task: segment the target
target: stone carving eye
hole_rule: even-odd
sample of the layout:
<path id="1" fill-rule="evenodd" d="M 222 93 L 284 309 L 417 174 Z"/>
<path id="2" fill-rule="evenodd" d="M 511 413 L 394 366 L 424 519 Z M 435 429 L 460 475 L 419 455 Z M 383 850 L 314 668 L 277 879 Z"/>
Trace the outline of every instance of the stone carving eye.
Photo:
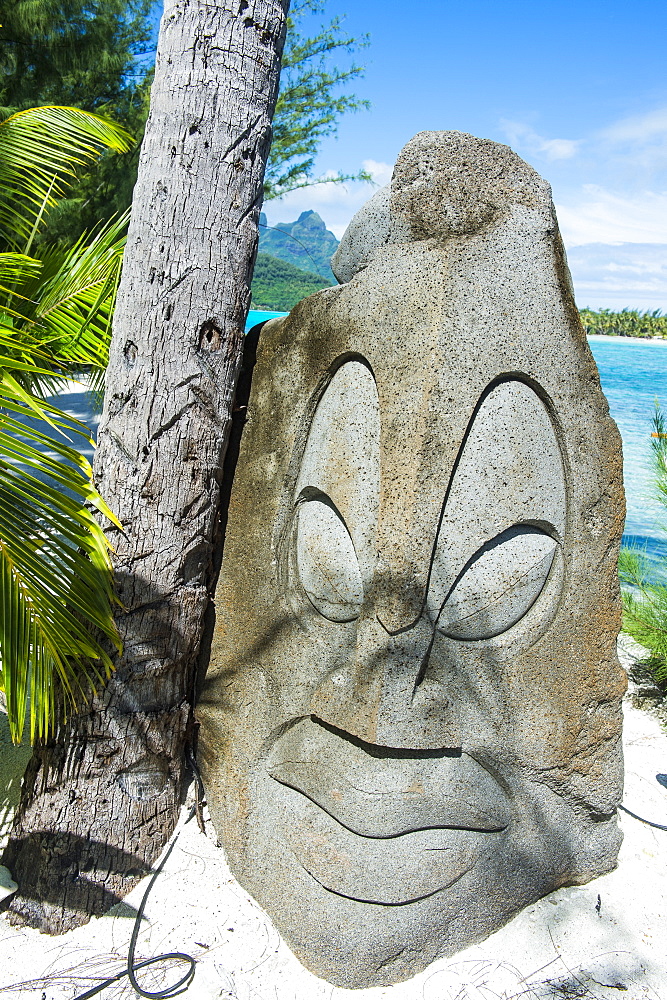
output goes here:
<path id="1" fill-rule="evenodd" d="M 333 622 L 348 622 L 358 617 L 363 599 L 363 586 L 361 574 L 352 539 L 345 524 L 330 502 L 323 495 L 318 498 L 304 500 L 299 504 L 296 549 L 297 565 L 300 581 L 308 598 L 318 612 Z"/>
<path id="2" fill-rule="evenodd" d="M 351 359 L 338 368 L 318 403 L 309 431 L 296 485 L 296 513 L 295 548 L 298 582 L 312 605 L 324 617 L 336 622 L 348 622 L 358 617 L 365 589 L 372 579 L 375 563 L 380 461 L 379 456 L 380 419 L 378 393 L 373 375 L 365 364 Z"/>
<path id="3" fill-rule="evenodd" d="M 557 542 L 544 532 L 525 526 L 518 526 L 503 532 L 476 552 L 461 574 L 440 610 L 437 622 L 438 628 L 448 637 L 466 640 L 477 640 L 495 637 L 508 629 L 522 618 L 534 603 L 545 585 L 557 548 Z"/>
<path id="4" fill-rule="evenodd" d="M 429 616 L 443 634 L 458 640 L 481 640 L 496 637 L 519 622 L 540 597 L 555 563 L 562 564 L 560 539 L 564 536 L 566 504 L 565 477 L 560 449 L 551 419 L 540 397 L 523 382 L 509 380 L 493 387 L 483 398 L 467 432 L 448 491 L 434 551 L 426 603 Z"/>

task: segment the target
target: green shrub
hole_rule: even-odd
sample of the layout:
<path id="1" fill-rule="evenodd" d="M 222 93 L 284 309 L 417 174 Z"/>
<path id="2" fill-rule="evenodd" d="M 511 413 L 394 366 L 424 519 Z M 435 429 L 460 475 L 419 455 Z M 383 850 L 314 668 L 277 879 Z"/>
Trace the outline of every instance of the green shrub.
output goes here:
<path id="1" fill-rule="evenodd" d="M 653 568 L 645 553 L 635 548 L 622 547 L 619 559 L 619 575 L 622 586 L 623 614 L 623 630 L 649 651 L 649 666 L 656 682 L 667 690 L 667 585 L 655 581 Z M 658 500 L 667 512 L 667 428 L 664 416 L 657 401 L 653 422 L 654 430 L 651 442 L 655 486 Z"/>

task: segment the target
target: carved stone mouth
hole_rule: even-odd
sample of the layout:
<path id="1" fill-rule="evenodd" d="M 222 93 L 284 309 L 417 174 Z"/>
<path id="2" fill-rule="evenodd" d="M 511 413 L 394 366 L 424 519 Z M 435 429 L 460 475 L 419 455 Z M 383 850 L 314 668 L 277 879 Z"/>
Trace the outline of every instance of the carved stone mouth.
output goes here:
<path id="1" fill-rule="evenodd" d="M 507 798 L 495 779 L 479 764 L 466 754 L 454 754 L 450 751 L 393 751 L 377 746 L 370 754 L 359 741 L 346 738 L 313 719 L 303 719 L 277 740 L 268 762 L 268 774 L 278 782 L 301 793 L 353 833 L 367 838 L 390 838 L 425 829 L 444 828 L 496 832 L 506 829 L 510 818 Z"/>
<path id="2" fill-rule="evenodd" d="M 268 774 L 284 788 L 281 794 L 272 796 L 282 834 L 300 864 L 326 889 L 349 898 L 388 905 L 398 905 L 422 899 L 454 883 L 489 851 L 498 848 L 497 838 L 510 824 L 510 811 L 507 797 L 494 778 L 470 756 L 446 751 L 395 751 L 379 747 L 366 749 L 365 745 L 313 719 L 302 719 L 276 740 L 267 762 Z"/>

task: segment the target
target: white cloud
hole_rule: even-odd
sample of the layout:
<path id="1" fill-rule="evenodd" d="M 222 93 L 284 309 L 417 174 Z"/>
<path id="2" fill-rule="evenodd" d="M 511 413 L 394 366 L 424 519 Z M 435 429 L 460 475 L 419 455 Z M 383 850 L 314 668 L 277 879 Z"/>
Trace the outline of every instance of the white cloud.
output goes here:
<path id="1" fill-rule="evenodd" d="M 372 175 L 373 181 L 381 187 L 391 182 L 393 171 L 393 165 L 371 159 L 367 159 L 362 162 L 362 168 Z"/>
<path id="2" fill-rule="evenodd" d="M 664 179 L 664 171 L 667 164 L 667 107 L 661 107 L 642 114 L 622 119 L 595 133 L 590 139 L 588 144 L 590 152 L 599 157 L 601 166 L 620 168 L 624 175 L 626 183 L 634 183 L 629 171 L 633 171 L 635 186 L 640 178 L 642 183 L 653 185 L 660 182 L 655 178 Z"/>
<path id="3" fill-rule="evenodd" d="M 595 243 L 575 247 L 568 251 L 568 259 L 574 283 L 577 302 L 581 306 L 616 308 L 667 309 L 667 244 L 647 244 L 631 243 L 611 244 Z"/>
<path id="4" fill-rule="evenodd" d="M 629 195 L 622 195 L 605 189 L 597 185 L 584 185 L 579 196 L 557 203 L 557 214 L 566 247 L 598 242 L 605 243 L 631 242 L 636 243 L 667 243 L 667 192 L 645 191 Z"/>
<path id="5" fill-rule="evenodd" d="M 541 136 L 528 126 L 522 123 L 501 118 L 500 126 L 511 145 L 534 155 L 541 155 L 550 161 L 570 159 L 575 156 L 581 144 L 581 140 L 561 139 L 548 139 Z"/>
<path id="6" fill-rule="evenodd" d="M 362 182 L 324 183 L 296 190 L 280 198 L 266 202 L 263 207 L 270 225 L 296 220 L 302 211 L 314 210 L 321 216 L 327 227 L 340 239 L 354 214 L 375 192 L 380 187 L 391 181 L 393 166 L 379 161 L 368 159 L 361 163 L 362 168 L 370 173 L 373 179 L 373 183 Z M 334 176 L 333 172 L 329 172 L 328 176 Z"/>
<path id="7" fill-rule="evenodd" d="M 657 137 L 667 137 L 667 108 L 659 108 L 647 113 L 622 119 L 599 132 L 599 137 L 613 143 L 626 142 L 646 142 Z"/>
<path id="8" fill-rule="evenodd" d="M 539 134 L 529 125 L 521 121 L 502 119 L 498 123 L 510 145 L 529 157 L 552 162 L 571 160 L 577 156 L 577 166 L 583 166 L 583 153 L 589 170 L 593 169 L 597 177 L 617 174 L 625 184 L 641 183 L 655 185 L 655 178 L 667 167 L 667 107 L 659 107 L 644 113 L 620 119 L 580 139 L 547 138 Z"/>

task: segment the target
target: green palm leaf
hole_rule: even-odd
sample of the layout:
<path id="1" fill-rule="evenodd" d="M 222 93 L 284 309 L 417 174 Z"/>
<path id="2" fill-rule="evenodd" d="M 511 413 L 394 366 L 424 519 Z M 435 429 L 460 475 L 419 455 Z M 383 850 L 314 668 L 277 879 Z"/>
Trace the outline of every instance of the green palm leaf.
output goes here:
<path id="1" fill-rule="evenodd" d="M 112 647 L 121 648 L 110 605 L 114 600 L 109 546 L 93 510 L 119 524 L 93 486 L 91 466 L 72 444 L 72 437 L 84 436 L 91 444 L 88 429 L 44 399 L 80 369 L 101 373 L 106 364 L 111 319 L 122 258 L 126 219 L 115 220 L 70 248 L 39 246 L 29 253 L 45 214 L 74 179 L 76 168 L 95 159 L 103 148 L 127 150 L 129 137 L 113 124 L 76 109 L 49 107 L 22 112 L 0 123 L 0 250 L 0 330 L 0 687 L 4 690 L 12 739 L 20 740 L 29 704 L 31 739 L 43 738 L 59 716 L 78 705 L 110 674 Z M 43 430 L 30 423 L 30 417 L 43 421 Z"/>
<path id="2" fill-rule="evenodd" d="M 13 327 L 29 334 L 30 341 L 40 353 L 40 361 L 50 357 L 52 367 L 60 373 L 75 376 L 83 367 L 103 370 L 107 363 L 113 309 L 125 242 L 127 214 L 119 219 L 112 220 L 99 230 L 88 243 L 83 236 L 74 247 L 37 247 L 32 258 L 23 258 L 34 265 L 32 271 L 25 267 L 23 278 L 15 283 L 12 321 Z M 35 374 L 34 387 L 39 386 L 42 391 L 53 391 L 52 381 L 42 371 L 42 375 Z M 0 305 L 0 325 L 3 319 Z"/>
<path id="3" fill-rule="evenodd" d="M 75 434 L 89 436 L 85 427 L 38 398 L 27 402 L 25 392 L 5 370 L 0 381 L 4 409 L 0 414 L 0 678 L 5 694 L 12 738 L 20 740 L 28 701 L 30 705 L 30 739 L 44 736 L 60 708 L 74 707 L 107 677 L 112 664 L 101 637 L 120 645 L 108 606 L 113 599 L 109 545 L 87 504 L 115 519 L 91 484 L 89 463 L 69 444 L 57 440 L 23 422 L 28 408 Z M 58 687 L 65 695 L 64 707 L 54 696 Z"/>
<path id="4" fill-rule="evenodd" d="M 18 112 L 0 123 L 0 244 L 19 252 L 29 246 L 45 211 L 59 200 L 76 176 L 76 169 L 96 160 L 103 149 L 111 149 L 120 152 L 127 151 L 134 141 L 124 130 L 100 117 L 78 109 L 52 106 Z"/>

